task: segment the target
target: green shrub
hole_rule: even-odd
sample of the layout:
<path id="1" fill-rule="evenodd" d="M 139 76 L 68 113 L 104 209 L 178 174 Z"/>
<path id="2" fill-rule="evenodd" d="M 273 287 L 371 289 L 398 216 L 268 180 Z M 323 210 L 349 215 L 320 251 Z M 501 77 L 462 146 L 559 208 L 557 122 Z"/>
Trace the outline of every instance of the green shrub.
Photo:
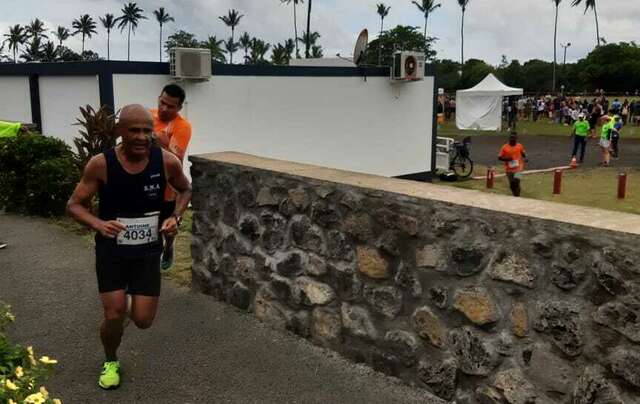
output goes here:
<path id="1" fill-rule="evenodd" d="M 51 398 L 42 383 L 51 375 L 53 366 L 58 362 L 44 355 L 37 361 L 32 347 L 25 348 L 19 345 L 11 344 L 5 334 L 6 326 L 14 321 L 15 317 L 9 311 L 10 307 L 0 302 L 0 403 L 55 404 L 61 404 L 61 400 Z"/>
<path id="2" fill-rule="evenodd" d="M 66 202 L 71 194 L 79 178 L 79 172 L 74 163 L 74 156 L 70 149 L 63 141 L 50 137 L 33 134 L 28 134 L 15 137 L 0 139 L 0 206 L 8 211 L 33 215 L 49 216 L 62 215 L 65 210 Z"/>
<path id="3" fill-rule="evenodd" d="M 79 132 L 79 137 L 74 138 L 74 142 L 76 149 L 75 162 L 81 172 L 91 158 L 111 148 L 115 147 L 116 143 L 115 129 L 116 125 L 115 115 L 110 113 L 108 106 L 103 106 L 96 110 L 88 104 L 86 107 L 80 107 L 81 116 L 74 125 L 82 126 Z"/>

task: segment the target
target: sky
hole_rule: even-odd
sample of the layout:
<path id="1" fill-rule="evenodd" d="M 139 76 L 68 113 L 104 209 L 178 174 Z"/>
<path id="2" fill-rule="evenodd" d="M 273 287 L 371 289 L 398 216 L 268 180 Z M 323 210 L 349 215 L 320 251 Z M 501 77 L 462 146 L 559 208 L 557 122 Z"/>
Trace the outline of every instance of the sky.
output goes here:
<path id="1" fill-rule="evenodd" d="M 164 27 L 165 37 L 180 29 L 195 33 L 200 40 L 212 34 L 224 39 L 230 36 L 230 30 L 217 18 L 233 8 L 244 14 L 236 33 L 246 31 L 271 43 L 283 42 L 293 36 L 293 6 L 281 4 L 279 0 L 138 0 L 137 4 L 144 10 L 148 20 L 142 21 L 131 42 L 132 60 L 157 61 L 159 57 L 159 28 L 152 11 L 162 6 L 176 19 Z M 534 59 L 553 60 L 553 34 L 555 7 L 551 0 L 470 0 L 465 18 L 465 59 L 478 58 L 497 65 L 504 54 L 509 60 L 516 59 L 523 61 Z M 380 28 L 380 19 L 376 12 L 376 4 L 382 2 L 391 7 L 390 14 L 385 20 L 385 27 L 393 27 L 399 24 L 424 28 L 424 17 L 409 0 L 313 0 L 312 31 L 320 31 L 325 58 L 339 53 L 344 56 L 352 54 L 357 35 L 364 28 L 369 29 L 371 38 L 375 38 Z M 86 48 L 96 51 L 102 56 L 106 56 L 106 34 L 97 17 L 110 13 L 118 16 L 125 1 L 104 0 L 0 0 L 4 7 L 0 17 L 0 33 L 7 33 L 10 25 L 25 24 L 38 16 L 51 31 L 60 25 L 70 27 L 72 20 L 87 12 L 98 22 L 98 35 L 86 41 Z M 570 7 L 571 0 L 562 0 L 558 22 L 558 61 L 563 57 L 561 44 L 572 43 L 566 54 L 568 63 L 583 58 L 595 45 L 596 39 L 594 13 L 590 11 L 585 15 L 583 7 Z M 598 10 L 601 36 L 612 42 L 640 40 L 640 8 L 637 0 L 600 0 Z M 438 0 L 443 5 L 429 17 L 428 35 L 438 38 L 435 47 L 439 58 L 460 60 L 460 38 L 461 10 L 456 0 Z M 112 32 L 111 45 L 112 59 L 126 59 L 126 33 Z M 298 9 L 298 31 L 306 29 L 306 1 Z M 81 36 L 74 36 L 66 45 L 79 52 L 81 47 Z"/>

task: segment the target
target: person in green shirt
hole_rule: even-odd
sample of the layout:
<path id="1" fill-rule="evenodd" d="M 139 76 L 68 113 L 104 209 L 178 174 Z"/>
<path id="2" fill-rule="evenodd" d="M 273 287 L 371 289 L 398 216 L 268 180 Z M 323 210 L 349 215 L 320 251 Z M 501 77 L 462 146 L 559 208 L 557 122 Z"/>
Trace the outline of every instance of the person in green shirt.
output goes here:
<path id="1" fill-rule="evenodd" d="M 589 122 L 585 118 L 584 113 L 580 113 L 577 120 L 574 124 L 573 129 L 574 145 L 573 147 L 572 158 L 576 158 L 579 148 L 580 150 L 580 157 L 579 162 L 582 164 L 584 160 L 585 153 L 587 140 L 587 136 L 591 128 Z"/>
<path id="2" fill-rule="evenodd" d="M 9 122 L 0 120 L 0 138 L 4 138 L 13 137 L 17 136 L 20 133 L 24 133 L 31 129 L 32 129 L 32 125 L 20 123 L 21 122 Z"/>
<path id="3" fill-rule="evenodd" d="M 604 123 L 601 129 L 601 133 L 600 140 L 599 144 L 601 149 L 602 154 L 602 160 L 599 165 L 607 167 L 610 162 L 610 155 L 611 137 L 614 125 L 613 112 L 614 111 L 610 111 L 610 114 L 602 118 Z"/>

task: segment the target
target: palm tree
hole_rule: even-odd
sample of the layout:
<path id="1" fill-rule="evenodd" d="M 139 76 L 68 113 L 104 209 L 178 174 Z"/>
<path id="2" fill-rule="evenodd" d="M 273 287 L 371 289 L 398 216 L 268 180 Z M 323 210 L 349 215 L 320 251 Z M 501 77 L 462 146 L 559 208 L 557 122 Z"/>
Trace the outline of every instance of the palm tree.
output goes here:
<path id="1" fill-rule="evenodd" d="M 286 44 L 284 45 L 279 43 L 273 47 L 271 58 L 271 62 L 276 65 L 287 65 L 289 62 L 289 56 L 287 52 Z"/>
<path id="2" fill-rule="evenodd" d="M 235 9 L 231 9 L 226 16 L 219 17 L 219 19 L 223 21 L 227 26 L 231 28 L 231 40 L 230 38 L 231 43 L 235 44 L 234 39 L 235 26 L 239 25 L 240 21 L 243 16 Z M 230 63 L 233 64 L 233 51 L 230 51 Z"/>
<path id="3" fill-rule="evenodd" d="M 389 13 L 391 6 L 387 7 L 384 3 L 381 3 L 377 5 L 377 12 L 378 14 L 381 18 L 381 23 L 380 36 L 382 36 L 384 19 Z M 379 41 L 379 48 L 378 65 L 381 65 L 382 56 L 381 51 L 382 53 L 382 43 L 383 42 Z"/>
<path id="4" fill-rule="evenodd" d="M 127 42 L 128 46 L 127 55 L 127 60 L 130 61 L 130 41 L 132 30 L 135 35 L 135 30 L 138 26 L 138 23 L 143 19 L 148 19 L 142 14 L 144 10 L 138 7 L 136 3 L 130 2 L 125 5 L 121 11 L 123 15 L 117 19 L 119 20 L 118 27 L 122 32 L 125 28 L 128 29 L 128 35 Z"/>
<path id="5" fill-rule="evenodd" d="M 464 65 L 464 18 L 466 10 L 466 8 L 470 0 L 457 0 L 462 10 L 461 34 L 461 70 Z"/>
<path id="6" fill-rule="evenodd" d="M 85 37 L 91 38 L 93 34 L 97 34 L 96 28 L 96 24 L 92 18 L 87 14 L 80 17 L 72 22 L 72 28 L 76 30 L 73 33 L 73 35 L 80 33 L 82 34 L 82 53 L 84 53 L 85 47 Z"/>
<path id="7" fill-rule="evenodd" d="M 270 48 L 270 44 L 264 42 L 264 41 L 257 38 L 253 38 L 251 44 L 251 52 L 249 60 L 249 64 L 259 64 L 265 62 L 264 55 L 268 52 Z"/>
<path id="8" fill-rule="evenodd" d="M 552 90 L 555 94 L 556 88 L 556 76 L 557 54 L 557 29 L 558 21 L 559 5 L 562 0 L 552 0 L 555 5 L 556 10 L 555 15 L 554 39 L 554 54 L 553 73 Z"/>
<path id="9" fill-rule="evenodd" d="M 297 20 L 297 16 L 296 5 L 304 3 L 304 0 L 281 0 L 281 4 L 282 3 L 288 4 L 293 3 L 294 15 L 294 38 L 296 39 L 295 44 L 295 46 L 296 58 L 300 58 L 300 56 L 298 47 Z"/>
<path id="10" fill-rule="evenodd" d="M 424 15 L 425 19 L 424 34 L 425 38 L 427 37 L 427 28 L 429 15 L 438 8 L 442 7 L 440 3 L 435 4 L 435 0 L 421 0 L 421 4 L 416 1 L 412 1 L 416 6 Z"/>
<path id="11" fill-rule="evenodd" d="M 110 32 L 116 25 L 118 21 L 118 19 L 114 17 L 114 15 L 107 13 L 104 17 L 100 17 L 100 20 L 103 26 L 107 31 L 107 60 L 110 60 Z"/>
<path id="12" fill-rule="evenodd" d="M 207 40 L 202 42 L 201 46 L 210 50 L 211 52 L 211 57 L 213 61 L 224 63 L 227 61 L 224 54 L 226 52 L 221 46 L 224 42 L 224 40 L 218 40 L 216 36 L 209 36 Z"/>
<path id="13" fill-rule="evenodd" d="M 322 58 L 323 56 L 322 46 L 318 45 L 313 45 L 311 48 L 311 58 Z"/>
<path id="14" fill-rule="evenodd" d="M 59 46 L 62 47 L 63 41 L 67 40 L 70 36 L 71 35 L 69 29 L 65 27 L 59 26 L 58 26 L 57 30 L 54 34 L 54 36 L 58 39 L 59 43 Z"/>
<path id="15" fill-rule="evenodd" d="M 163 25 L 169 22 L 173 22 L 175 21 L 173 17 L 172 17 L 165 11 L 164 7 L 160 7 L 158 10 L 154 10 L 154 14 L 159 24 L 160 28 L 160 52 L 159 50 L 160 57 L 159 59 L 161 63 L 162 61 L 162 33 Z"/>
<path id="16" fill-rule="evenodd" d="M 307 23 L 307 27 L 306 32 L 311 32 L 310 29 L 311 12 L 312 8 L 312 0 L 308 0 L 308 6 Z M 312 44 L 308 41 L 312 38 L 307 38 L 305 53 L 305 57 L 308 58 L 310 57 L 310 48 Z"/>
<path id="17" fill-rule="evenodd" d="M 226 51 L 226 52 L 230 54 L 230 63 L 232 63 L 232 57 L 233 53 L 237 51 L 239 48 L 240 44 L 236 42 L 233 41 L 233 36 L 223 43 Z"/>
<path id="18" fill-rule="evenodd" d="M 24 51 L 20 58 L 27 62 L 39 61 L 42 54 L 41 49 L 42 51 L 41 41 L 40 37 L 34 37 Z"/>
<path id="19" fill-rule="evenodd" d="M 16 54 L 19 49 L 19 46 L 25 43 L 27 36 L 24 28 L 19 23 L 9 28 L 9 33 L 4 35 L 7 39 L 4 41 L 8 42 L 8 49 L 13 51 L 13 57 L 14 63 L 18 63 L 17 62 Z"/>
<path id="20" fill-rule="evenodd" d="M 45 38 L 49 37 L 45 34 L 47 30 L 44 26 L 44 22 L 43 22 L 37 18 L 30 23 L 30 24 L 25 27 L 25 31 L 27 38 L 36 39 Z"/>
<path id="21" fill-rule="evenodd" d="M 599 47 L 601 42 L 599 31 L 599 26 L 597 10 L 596 4 L 596 0 L 586 0 L 584 1 L 585 5 L 585 14 L 587 13 L 590 8 L 594 11 L 596 27 L 597 41 L 597 47 Z M 577 6 L 582 4 L 583 0 L 573 0 L 572 6 Z"/>
<path id="22" fill-rule="evenodd" d="M 245 54 L 244 59 L 245 63 L 247 62 L 248 58 L 248 53 L 251 46 L 251 39 L 250 35 L 246 32 L 244 32 L 242 36 L 239 38 L 239 42 L 240 46 L 244 49 Z"/>
<path id="23" fill-rule="evenodd" d="M 56 62 L 58 59 L 58 50 L 55 45 L 53 41 L 48 41 L 41 49 L 41 61 L 44 62 Z"/>
<path id="24" fill-rule="evenodd" d="M 310 36 L 308 35 L 306 31 L 303 31 L 302 36 L 301 38 L 298 38 L 298 40 L 307 44 L 307 43 L 312 47 L 317 44 L 318 39 L 322 36 L 317 32 L 312 32 Z"/>

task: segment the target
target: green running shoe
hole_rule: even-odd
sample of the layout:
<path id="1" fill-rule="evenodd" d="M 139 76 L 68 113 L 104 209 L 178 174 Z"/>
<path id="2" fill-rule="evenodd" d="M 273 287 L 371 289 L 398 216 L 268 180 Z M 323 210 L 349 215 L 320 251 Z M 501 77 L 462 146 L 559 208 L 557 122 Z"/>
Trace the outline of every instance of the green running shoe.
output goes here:
<path id="1" fill-rule="evenodd" d="M 109 390 L 118 388 L 120 383 L 120 365 L 118 361 L 110 361 L 108 362 L 104 362 L 102 371 L 99 380 L 98 385 L 103 389 Z"/>
<path id="2" fill-rule="evenodd" d="M 162 254 L 161 263 L 161 271 L 163 272 L 167 272 L 171 269 L 173 262 L 173 246 L 170 247 L 165 249 Z"/>

